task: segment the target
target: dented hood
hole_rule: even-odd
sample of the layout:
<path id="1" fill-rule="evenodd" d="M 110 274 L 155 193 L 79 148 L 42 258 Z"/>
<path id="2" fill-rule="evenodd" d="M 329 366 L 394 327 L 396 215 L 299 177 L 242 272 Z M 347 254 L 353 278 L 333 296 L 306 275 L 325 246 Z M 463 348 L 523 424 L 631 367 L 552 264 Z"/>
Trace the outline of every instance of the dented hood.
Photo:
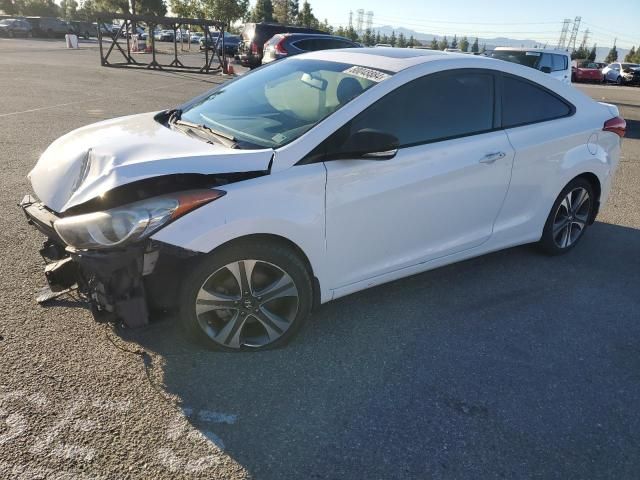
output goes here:
<path id="1" fill-rule="evenodd" d="M 148 178 L 181 173 L 212 174 L 236 173 L 268 170 L 273 154 L 272 149 L 258 150 L 239 150 L 211 144 L 170 129 L 154 120 L 155 112 L 102 121 L 73 131 L 54 141 L 41 156 L 29 177 L 36 196 L 54 211 L 61 212 L 99 196 L 116 187 Z"/>

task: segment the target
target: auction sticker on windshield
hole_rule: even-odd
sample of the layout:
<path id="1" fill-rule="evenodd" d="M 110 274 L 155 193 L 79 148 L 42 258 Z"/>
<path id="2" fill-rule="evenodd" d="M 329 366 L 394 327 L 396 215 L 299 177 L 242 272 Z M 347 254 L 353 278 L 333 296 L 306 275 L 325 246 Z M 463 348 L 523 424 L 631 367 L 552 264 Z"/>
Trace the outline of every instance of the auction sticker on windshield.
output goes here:
<path id="1" fill-rule="evenodd" d="M 373 69 L 365 67 L 357 66 L 353 66 L 343 71 L 343 73 L 348 74 L 369 80 L 375 82 L 380 82 L 390 77 L 390 75 L 380 71 Z"/>

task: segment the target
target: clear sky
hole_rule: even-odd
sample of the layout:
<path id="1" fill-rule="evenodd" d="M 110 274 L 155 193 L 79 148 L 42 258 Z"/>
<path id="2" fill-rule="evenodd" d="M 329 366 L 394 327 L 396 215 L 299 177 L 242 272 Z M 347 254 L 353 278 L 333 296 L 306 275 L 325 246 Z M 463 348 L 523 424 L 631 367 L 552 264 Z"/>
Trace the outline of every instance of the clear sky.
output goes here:
<path id="1" fill-rule="evenodd" d="M 603 0 L 412 0 L 310 0 L 314 13 L 319 20 L 328 19 L 333 26 L 347 25 L 350 10 L 354 10 L 354 27 L 357 9 L 374 12 L 373 29 L 382 25 L 401 26 L 420 32 L 452 36 L 453 34 L 491 38 L 499 36 L 521 39 L 530 39 L 551 44 L 558 41 L 563 19 L 581 16 L 582 20 L 577 43 L 581 42 L 585 29 L 590 29 L 589 46 L 594 42 L 603 47 L 611 46 L 617 36 L 617 46 L 625 48 L 640 44 L 640 0 L 607 1 Z"/>

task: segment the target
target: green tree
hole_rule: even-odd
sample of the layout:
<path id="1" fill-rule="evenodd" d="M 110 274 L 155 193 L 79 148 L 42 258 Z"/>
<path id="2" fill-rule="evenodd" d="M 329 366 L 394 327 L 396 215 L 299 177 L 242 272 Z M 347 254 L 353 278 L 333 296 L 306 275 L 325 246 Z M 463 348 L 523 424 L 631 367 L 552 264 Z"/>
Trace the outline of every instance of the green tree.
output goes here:
<path id="1" fill-rule="evenodd" d="M 298 23 L 299 9 L 299 0 L 290 0 L 289 3 L 289 17 L 290 21 L 293 25 Z"/>
<path id="2" fill-rule="evenodd" d="M 137 14 L 148 15 L 153 15 L 162 16 L 166 15 L 167 10 L 165 2 L 162 0 L 136 0 L 137 7 L 136 12 Z M 233 3 L 233 0 L 217 0 L 215 3 L 221 4 L 222 3 Z M 225 20 L 220 14 L 217 18 L 224 21 Z M 216 11 L 222 11 L 217 9 L 216 9 Z"/>
<path id="3" fill-rule="evenodd" d="M 595 61 L 597 55 L 596 44 L 594 44 L 588 56 L 588 60 L 593 61 Z"/>
<path id="4" fill-rule="evenodd" d="M 60 9 L 56 3 L 52 0 L 25 0 L 17 5 L 20 14 L 27 16 L 52 16 L 56 17 L 60 15 Z"/>
<path id="5" fill-rule="evenodd" d="M 376 32 L 375 40 L 374 44 L 378 44 L 381 43 L 381 36 L 379 31 Z"/>
<path id="6" fill-rule="evenodd" d="M 460 41 L 459 46 L 460 50 L 463 52 L 467 52 L 469 48 L 469 42 L 466 36 L 463 36 Z"/>
<path id="7" fill-rule="evenodd" d="M 609 52 L 606 58 L 605 59 L 605 63 L 611 63 L 616 62 L 618 58 L 618 54 L 616 46 L 614 45 Z"/>
<path id="8" fill-rule="evenodd" d="M 400 31 L 397 41 L 397 46 L 400 48 L 405 48 L 407 45 L 406 39 L 403 33 L 401 32 Z"/>
<path id="9" fill-rule="evenodd" d="M 308 28 L 312 28 L 317 26 L 318 22 L 316 18 L 313 13 L 312 8 L 308 1 L 305 0 L 303 4 L 302 9 L 299 14 L 299 24 Z"/>
<path id="10" fill-rule="evenodd" d="M 486 43 L 483 43 L 480 53 L 485 53 L 486 51 Z"/>
<path id="11" fill-rule="evenodd" d="M 10 15 L 14 15 L 19 13 L 19 5 L 17 5 L 14 1 L 10 0 L 0 0 L 0 11 L 3 11 L 5 14 Z"/>
<path id="12" fill-rule="evenodd" d="M 395 31 L 392 30 L 392 33 L 390 37 L 389 38 L 389 44 L 393 47 L 395 47 L 397 43 L 397 38 L 395 34 Z"/>
<path id="13" fill-rule="evenodd" d="M 339 36 L 345 37 L 346 36 L 346 32 L 344 28 L 345 27 L 339 26 L 336 30 L 335 34 Z"/>
<path id="14" fill-rule="evenodd" d="M 78 4 L 76 0 L 62 0 L 60 4 L 60 13 L 61 17 L 67 20 L 72 20 L 77 18 L 78 13 L 77 8 L 78 10 Z"/>
<path id="15" fill-rule="evenodd" d="M 370 29 L 366 29 L 363 36 L 362 41 L 362 43 L 366 46 L 371 46 L 375 43 L 375 38 L 371 30 Z"/>
<path id="16" fill-rule="evenodd" d="M 440 50 L 444 50 L 447 48 L 449 48 L 449 44 L 448 41 L 447 36 L 444 36 L 443 39 L 438 42 L 438 49 Z"/>
<path id="17" fill-rule="evenodd" d="M 624 58 L 624 61 L 627 62 L 632 63 L 635 61 L 636 53 L 635 46 L 632 46 L 628 53 L 627 54 Z"/>
<path id="18" fill-rule="evenodd" d="M 477 39 L 477 36 L 471 48 L 471 52 L 476 53 L 480 52 L 479 51 L 478 37 Z"/>
<path id="19" fill-rule="evenodd" d="M 387 34 L 383 34 L 381 38 L 381 41 L 376 43 L 389 44 L 390 42 L 389 38 Z"/>
<path id="20" fill-rule="evenodd" d="M 334 32 L 334 27 L 329 24 L 328 19 L 325 18 L 323 22 L 319 23 L 318 27 L 316 27 L 320 30 L 329 34 L 333 34 Z"/>
<path id="21" fill-rule="evenodd" d="M 454 37 L 451 43 L 451 48 L 455 49 L 458 48 L 458 43 L 457 36 L 458 35 L 454 34 Z"/>
<path id="22" fill-rule="evenodd" d="M 344 36 L 355 42 L 359 41 L 359 38 L 357 33 L 353 27 L 349 26 L 345 31 L 345 35 Z"/>
<path id="23" fill-rule="evenodd" d="M 289 14 L 290 14 L 289 4 L 289 0 L 272 0 L 273 10 L 273 15 L 275 20 L 280 23 L 285 24 L 289 24 L 290 22 Z"/>
<path id="24" fill-rule="evenodd" d="M 271 0 L 258 0 L 253 10 L 251 18 L 253 22 L 273 22 L 273 5 Z M 215 16 L 211 17 L 215 19 Z"/>
<path id="25" fill-rule="evenodd" d="M 439 48 L 439 44 L 435 37 L 433 37 L 429 45 L 430 48 L 434 50 L 438 50 Z"/>
<path id="26" fill-rule="evenodd" d="M 416 40 L 415 40 L 413 35 L 411 35 L 408 42 L 408 46 L 411 47 L 417 46 L 417 44 Z"/>
<path id="27" fill-rule="evenodd" d="M 585 47 L 581 45 L 579 48 L 574 50 L 571 54 L 571 59 L 587 59 L 589 55 L 589 50 Z"/>

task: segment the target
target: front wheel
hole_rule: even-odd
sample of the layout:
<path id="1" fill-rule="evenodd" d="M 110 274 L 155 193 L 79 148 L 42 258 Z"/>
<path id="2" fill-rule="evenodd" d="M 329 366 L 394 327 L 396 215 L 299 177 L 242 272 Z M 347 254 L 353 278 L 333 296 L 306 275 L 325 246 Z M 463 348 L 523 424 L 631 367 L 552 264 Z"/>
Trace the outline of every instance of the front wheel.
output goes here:
<path id="1" fill-rule="evenodd" d="M 191 337 L 205 342 L 211 348 L 224 351 L 261 350 L 283 346 L 295 335 L 309 315 L 312 303 L 312 287 L 311 276 L 305 264 L 294 251 L 279 244 L 253 240 L 224 246 L 208 255 L 186 276 L 180 302 L 182 323 Z"/>
<path id="2" fill-rule="evenodd" d="M 616 83 L 618 85 L 623 85 L 624 83 L 624 81 L 622 77 L 620 75 L 618 78 L 617 76 Z"/>
<path id="3" fill-rule="evenodd" d="M 576 178 L 565 187 L 556 200 L 546 222 L 539 245 L 546 252 L 553 255 L 566 253 L 574 247 L 582 237 L 591 219 L 595 205 L 595 199 L 592 186 L 588 181 L 582 178 Z"/>

